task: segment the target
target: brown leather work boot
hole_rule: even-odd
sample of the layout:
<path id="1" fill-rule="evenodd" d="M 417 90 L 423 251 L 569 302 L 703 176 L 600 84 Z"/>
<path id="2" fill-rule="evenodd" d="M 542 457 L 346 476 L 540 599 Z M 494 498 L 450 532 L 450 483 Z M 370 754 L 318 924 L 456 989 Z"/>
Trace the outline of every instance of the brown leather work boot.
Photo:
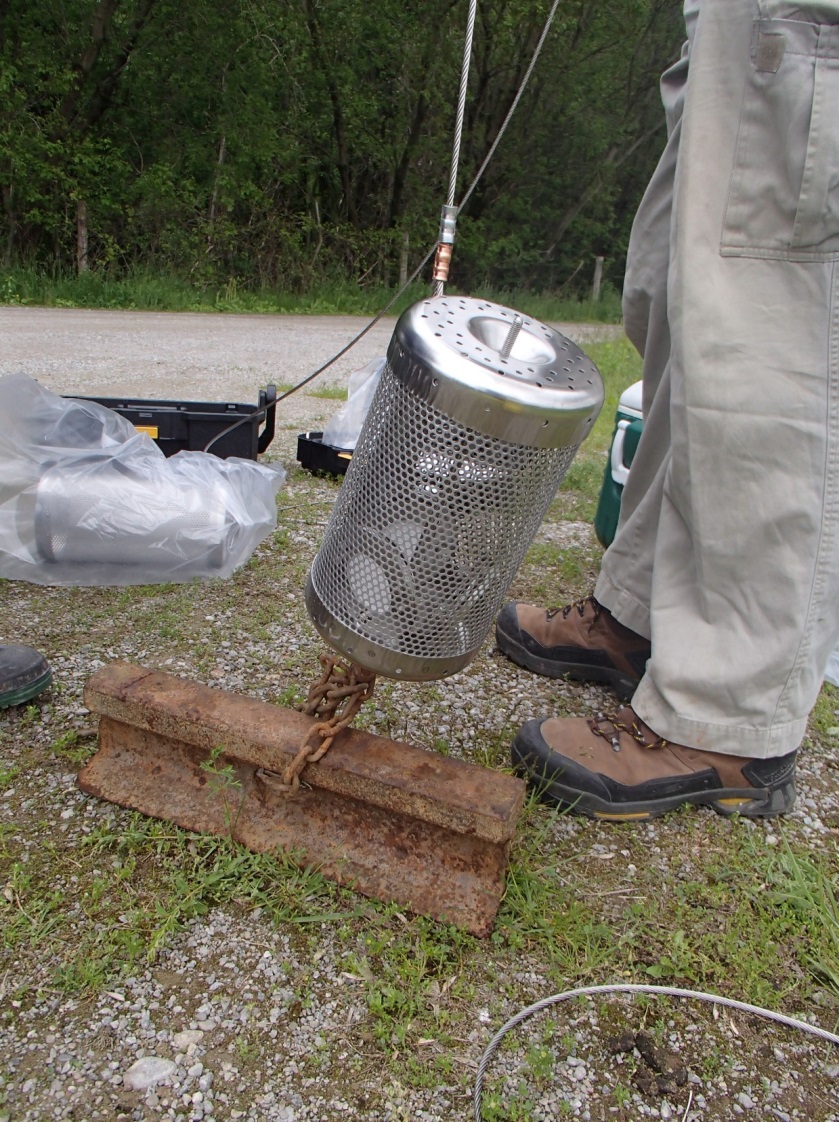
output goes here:
<path id="1" fill-rule="evenodd" d="M 516 663 L 538 674 L 554 678 L 568 676 L 577 680 L 603 682 L 612 686 L 624 702 L 631 698 L 642 676 L 651 653 L 650 641 L 619 623 L 606 608 L 591 596 L 575 604 L 547 610 L 534 605 L 510 602 L 503 607 L 496 620 L 496 638 L 499 649 Z"/>
<path id="2" fill-rule="evenodd" d="M 657 735 L 627 706 L 614 717 L 554 718 L 527 721 L 512 741 L 513 766 L 531 782 L 542 800 L 597 819 L 640 820 L 651 818 L 685 804 L 708 805 L 723 816 L 738 814 L 747 817 L 772 817 L 789 811 L 795 803 L 795 750 L 780 758 L 756 759 L 703 751 L 668 742 Z"/>

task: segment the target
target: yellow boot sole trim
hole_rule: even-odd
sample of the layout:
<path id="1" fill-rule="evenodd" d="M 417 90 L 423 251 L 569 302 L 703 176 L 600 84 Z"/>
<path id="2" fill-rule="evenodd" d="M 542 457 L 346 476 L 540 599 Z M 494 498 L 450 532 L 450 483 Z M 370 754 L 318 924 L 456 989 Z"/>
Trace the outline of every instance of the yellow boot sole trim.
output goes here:
<path id="1" fill-rule="evenodd" d="M 601 819 L 613 821 L 636 820 L 646 819 L 652 816 L 649 811 L 625 813 L 624 814 L 607 812 L 594 812 L 594 817 Z"/>

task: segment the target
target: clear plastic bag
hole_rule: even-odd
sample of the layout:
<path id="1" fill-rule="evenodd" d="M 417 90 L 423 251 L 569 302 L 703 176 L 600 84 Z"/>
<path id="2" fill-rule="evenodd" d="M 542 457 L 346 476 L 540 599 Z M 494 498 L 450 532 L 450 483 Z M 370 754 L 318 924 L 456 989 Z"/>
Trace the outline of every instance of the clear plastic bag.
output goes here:
<path id="1" fill-rule="evenodd" d="M 354 450 L 364 422 L 375 394 L 386 358 L 372 360 L 368 365 L 352 374 L 349 379 L 348 388 L 348 398 L 327 423 L 322 434 L 322 443 L 331 447 L 349 451 Z"/>
<path id="2" fill-rule="evenodd" d="M 224 460 L 203 452 L 181 452 L 168 460 L 154 442 L 117 413 L 93 402 L 61 398 L 22 373 L 0 378 L 0 577 L 48 585 L 130 585 L 228 577 L 276 527 L 276 494 L 286 475 L 282 467 L 233 458 Z"/>
<path id="3" fill-rule="evenodd" d="M 839 686 L 839 646 L 831 654 L 824 673 L 824 680 L 829 683 L 835 686 Z"/>

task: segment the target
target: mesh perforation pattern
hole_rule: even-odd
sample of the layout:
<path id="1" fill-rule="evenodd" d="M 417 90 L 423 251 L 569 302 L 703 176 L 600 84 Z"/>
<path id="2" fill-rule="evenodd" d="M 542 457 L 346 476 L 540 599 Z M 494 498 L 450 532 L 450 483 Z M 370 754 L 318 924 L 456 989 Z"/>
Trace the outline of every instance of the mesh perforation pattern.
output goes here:
<path id="1" fill-rule="evenodd" d="M 578 447 L 532 448 L 485 435 L 445 415 L 405 387 L 411 376 L 397 378 L 387 363 L 307 585 L 307 605 L 313 621 L 326 640 L 342 654 L 382 674 L 419 680 L 441 678 L 466 666 L 484 640 L 517 569 Z"/>

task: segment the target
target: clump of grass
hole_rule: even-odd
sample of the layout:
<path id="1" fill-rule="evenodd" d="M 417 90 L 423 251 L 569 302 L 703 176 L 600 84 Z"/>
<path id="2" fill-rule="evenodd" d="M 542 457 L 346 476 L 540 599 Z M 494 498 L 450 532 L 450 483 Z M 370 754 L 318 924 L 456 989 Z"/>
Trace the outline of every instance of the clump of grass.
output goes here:
<path id="1" fill-rule="evenodd" d="M 225 823 L 228 837 L 234 839 L 236 827 L 244 805 L 245 797 L 244 787 L 231 761 L 223 763 L 224 745 L 217 745 L 211 751 L 209 757 L 201 762 L 201 770 L 207 775 L 210 791 L 220 797 L 223 803 Z"/>
<path id="2" fill-rule="evenodd" d="M 805 962 L 818 980 L 827 983 L 839 997 L 839 898 L 837 894 L 835 874 L 821 858 L 795 851 L 787 839 L 782 839 L 780 851 L 768 866 L 766 881 L 761 891 L 769 905 L 790 917 L 791 922 L 802 925 L 807 935 L 804 954 Z"/>
<path id="3" fill-rule="evenodd" d="M 829 742 L 835 742 L 834 738 L 839 737 L 839 688 L 825 681 L 815 706 L 810 715 L 809 724 L 812 731 L 819 736 L 829 738 Z"/>
<path id="4" fill-rule="evenodd" d="M 54 753 L 64 759 L 74 767 L 79 767 L 89 759 L 95 750 L 95 738 L 80 736 L 76 730 L 71 729 L 61 734 L 53 741 L 51 746 Z"/>
<path id="5" fill-rule="evenodd" d="M 8 950 L 35 950 L 44 970 L 39 982 L 57 986 L 67 992 L 94 992 L 142 960 L 152 961 L 175 932 L 214 907 L 260 908 L 274 924 L 335 923 L 358 913 L 359 899 L 326 881 L 313 868 L 300 868 L 291 855 L 251 853 L 228 838 L 194 834 L 135 813 L 119 829 L 107 824 L 97 827 L 83 840 L 82 878 L 56 878 L 52 845 L 46 844 L 26 865 L 16 862 L 8 872 L 1 946 Z"/>
<path id="6" fill-rule="evenodd" d="M 328 385 L 319 388 L 308 390 L 309 396 L 321 399 L 345 401 L 348 395 L 346 387 L 332 385 Z"/>
<path id="7" fill-rule="evenodd" d="M 622 318 L 621 296 L 613 286 L 605 285 L 598 300 L 567 296 L 560 291 L 546 292 L 535 292 L 527 289 L 493 290 L 481 288 L 469 294 L 517 309 L 544 321 L 560 321 L 576 323 L 590 322 L 601 323 L 620 323 Z"/>

